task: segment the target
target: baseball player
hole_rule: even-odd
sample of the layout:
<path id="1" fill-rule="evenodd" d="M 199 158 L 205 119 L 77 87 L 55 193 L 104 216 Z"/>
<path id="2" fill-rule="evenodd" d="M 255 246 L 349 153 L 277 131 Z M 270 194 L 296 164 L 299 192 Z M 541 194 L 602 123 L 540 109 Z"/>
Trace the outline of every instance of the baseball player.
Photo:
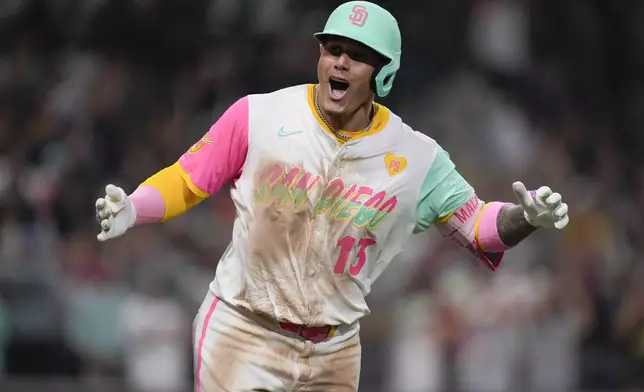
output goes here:
<path id="1" fill-rule="evenodd" d="M 512 184 L 518 203 L 483 202 L 457 171 L 448 154 L 433 139 L 415 131 L 384 106 L 374 102 L 375 96 L 384 97 L 390 92 L 401 61 L 401 37 L 396 19 L 382 7 L 362 0 L 341 4 L 330 16 L 323 31 L 314 35 L 319 41 L 318 84 L 292 86 L 269 94 L 247 95 L 231 105 L 206 134 L 173 164 L 147 179 L 129 196 L 116 185 L 107 185 L 105 197 L 95 203 L 101 227 L 99 242 L 122 235 L 133 226 L 168 220 L 218 192 L 224 183 L 232 182 L 231 195 L 237 213 L 230 245 L 222 257 L 194 324 L 195 391 L 202 392 L 235 391 L 357 391 L 360 370 L 359 320 L 370 312 L 365 300 L 374 281 L 402 250 L 409 236 L 434 226 L 490 268 L 497 269 L 505 252 L 540 227 L 562 229 L 568 224 L 567 206 L 559 194 L 544 186 L 530 193 L 520 181 Z"/>

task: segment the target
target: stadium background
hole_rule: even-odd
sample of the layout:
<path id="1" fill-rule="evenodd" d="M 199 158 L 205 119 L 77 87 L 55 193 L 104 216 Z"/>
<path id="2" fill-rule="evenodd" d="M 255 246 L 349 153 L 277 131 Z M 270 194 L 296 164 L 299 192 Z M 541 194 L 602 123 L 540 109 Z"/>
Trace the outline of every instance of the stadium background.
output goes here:
<path id="1" fill-rule="evenodd" d="M 484 200 L 512 199 L 510 184 L 520 178 L 533 187 L 545 183 L 560 191 L 571 206 L 571 225 L 563 232 L 539 232 L 510 253 L 496 275 L 471 264 L 433 233 L 415 237 L 403 257 L 393 264 L 368 298 L 374 313 L 362 322 L 364 353 L 361 392 L 637 390 L 644 387 L 644 271 L 642 264 L 644 183 L 643 159 L 644 91 L 644 2 L 636 0 L 381 0 L 399 18 L 403 34 L 403 65 L 387 104 L 413 127 L 439 140 Z M 109 181 L 131 190 L 148 175 L 169 164 L 199 138 L 222 111 L 238 97 L 315 80 L 317 45 L 312 36 L 339 1 L 251 0 L 1 0 L 0 5 L 0 391 L 189 391 L 191 322 L 229 237 L 234 212 L 225 191 L 182 217 L 163 225 L 137 228 L 121 239 L 100 246 L 95 240 L 94 202 Z"/>

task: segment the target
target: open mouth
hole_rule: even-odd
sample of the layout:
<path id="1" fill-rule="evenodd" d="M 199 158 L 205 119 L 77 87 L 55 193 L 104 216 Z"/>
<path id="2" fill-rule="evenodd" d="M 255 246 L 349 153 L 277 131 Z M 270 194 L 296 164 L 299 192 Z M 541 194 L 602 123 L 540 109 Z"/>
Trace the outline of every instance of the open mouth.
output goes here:
<path id="1" fill-rule="evenodd" d="M 350 86 L 349 82 L 343 79 L 339 78 L 331 77 L 329 80 L 329 91 L 331 99 L 335 101 L 338 101 L 344 98 Z"/>

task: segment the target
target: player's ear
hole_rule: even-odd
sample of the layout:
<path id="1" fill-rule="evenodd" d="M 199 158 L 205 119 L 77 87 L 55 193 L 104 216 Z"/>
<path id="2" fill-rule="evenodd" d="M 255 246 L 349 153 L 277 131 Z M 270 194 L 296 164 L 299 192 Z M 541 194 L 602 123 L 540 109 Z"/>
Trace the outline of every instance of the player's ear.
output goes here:
<path id="1" fill-rule="evenodd" d="M 320 55 L 323 55 L 324 52 L 324 48 L 322 43 L 319 44 Z"/>

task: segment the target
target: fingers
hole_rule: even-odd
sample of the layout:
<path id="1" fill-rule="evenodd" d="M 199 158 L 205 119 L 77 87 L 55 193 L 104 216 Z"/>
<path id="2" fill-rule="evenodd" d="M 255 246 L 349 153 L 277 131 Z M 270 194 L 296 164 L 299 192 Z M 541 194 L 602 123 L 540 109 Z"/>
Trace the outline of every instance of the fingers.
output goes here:
<path id="1" fill-rule="evenodd" d="M 100 222 L 105 219 L 109 218 L 111 215 L 115 215 L 121 210 L 121 206 L 116 205 L 114 202 L 108 201 L 103 198 L 99 198 L 95 203 L 96 207 L 96 212 L 97 220 Z"/>
<path id="2" fill-rule="evenodd" d="M 99 220 L 100 221 L 101 221 L 108 218 L 109 217 L 111 213 L 110 213 L 109 209 L 102 209 L 97 212 L 97 216 Z"/>
<path id="3" fill-rule="evenodd" d="M 97 217 L 101 227 L 101 231 L 97 236 L 98 241 L 103 242 L 113 237 L 113 234 L 109 234 L 112 229 L 114 216 L 120 212 L 124 207 L 125 192 L 120 188 L 112 184 L 108 184 L 105 188 L 106 197 L 97 199 L 95 204 Z"/>
<path id="4" fill-rule="evenodd" d="M 554 212 L 555 217 L 559 218 L 563 218 L 568 212 L 568 206 L 566 203 L 562 203 Z"/>
<path id="5" fill-rule="evenodd" d="M 560 206 L 555 209 L 553 213 L 556 219 L 557 219 L 554 224 L 555 228 L 559 229 L 560 230 L 566 227 L 569 222 L 568 210 L 568 206 L 566 203 L 562 203 Z"/>
<path id="6" fill-rule="evenodd" d="M 557 229 L 561 230 L 569 223 L 568 210 L 568 205 L 562 202 L 562 196 L 558 193 L 553 193 L 547 197 L 545 201 L 546 205 L 550 208 L 555 219 L 554 225 Z"/>
<path id="7" fill-rule="evenodd" d="M 97 236 L 97 239 L 102 242 L 103 242 L 109 239 L 109 235 L 108 234 L 111 228 L 111 224 L 110 219 L 104 219 L 100 221 L 100 225 L 102 230 Z"/>
<path id="8" fill-rule="evenodd" d="M 122 201 L 124 192 L 119 188 L 112 184 L 110 184 L 106 186 L 105 191 L 108 199 L 111 201 L 115 203 Z"/>
<path id="9" fill-rule="evenodd" d="M 555 228 L 560 230 L 566 227 L 569 222 L 569 218 L 567 214 L 564 218 L 559 220 L 554 223 Z"/>
<path id="10" fill-rule="evenodd" d="M 534 204 L 534 200 L 531 195 L 527 190 L 525 186 L 522 182 L 518 181 L 513 183 L 512 187 L 516 197 L 519 203 L 526 209 L 531 208 Z"/>
<path id="11" fill-rule="evenodd" d="M 557 206 L 557 205 L 561 204 L 562 198 L 560 194 L 558 193 L 553 193 L 545 199 L 545 204 L 551 207 Z"/>
<path id="12" fill-rule="evenodd" d="M 100 221 L 109 217 L 111 213 L 110 208 L 108 208 L 108 203 L 103 199 L 98 199 L 96 203 L 96 211 L 97 219 Z"/>
<path id="13" fill-rule="evenodd" d="M 549 196 L 553 195 L 553 193 L 549 186 L 541 186 L 536 192 L 536 198 L 541 201 L 545 203 L 545 201 Z"/>
<path id="14" fill-rule="evenodd" d="M 112 214 L 118 214 L 125 206 L 124 202 L 127 197 L 123 189 L 111 184 L 108 184 L 105 189 L 106 195 L 104 199 L 97 200 L 97 210 L 103 208 L 107 210 Z"/>
<path id="15" fill-rule="evenodd" d="M 542 223 L 550 228 L 552 224 L 557 229 L 561 230 L 567 226 L 570 219 L 568 215 L 568 205 L 564 203 L 561 194 L 553 191 L 549 186 L 542 186 L 536 191 L 528 192 L 524 184 L 520 182 L 514 182 L 513 188 L 516 198 L 526 211 L 526 216 L 532 213 L 537 212 L 544 216 L 548 215 L 548 223 Z"/>

